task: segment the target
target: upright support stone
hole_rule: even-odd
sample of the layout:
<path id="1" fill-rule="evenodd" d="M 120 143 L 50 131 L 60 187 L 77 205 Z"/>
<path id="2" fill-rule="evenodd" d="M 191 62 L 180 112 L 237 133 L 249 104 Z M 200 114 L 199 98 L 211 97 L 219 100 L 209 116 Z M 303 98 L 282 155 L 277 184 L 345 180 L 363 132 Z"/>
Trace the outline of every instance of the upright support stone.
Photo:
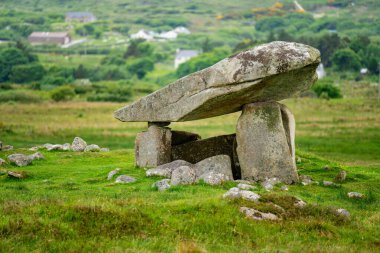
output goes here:
<path id="1" fill-rule="evenodd" d="M 158 126 L 154 124 L 150 124 L 147 131 L 137 134 L 135 145 L 135 152 L 136 166 L 141 167 L 155 167 L 167 163 L 171 162 L 171 143 L 172 137 L 171 130 L 168 128 Z"/>
<path id="2" fill-rule="evenodd" d="M 298 182 L 298 177 L 294 160 L 294 139 L 295 127 L 294 118 L 287 108 L 276 102 L 260 102 L 244 105 L 242 114 L 238 120 L 236 137 L 237 139 L 237 152 L 241 169 L 241 173 L 242 179 L 247 179 L 259 181 L 263 181 L 267 178 L 271 178 L 276 177 L 285 183 Z"/>

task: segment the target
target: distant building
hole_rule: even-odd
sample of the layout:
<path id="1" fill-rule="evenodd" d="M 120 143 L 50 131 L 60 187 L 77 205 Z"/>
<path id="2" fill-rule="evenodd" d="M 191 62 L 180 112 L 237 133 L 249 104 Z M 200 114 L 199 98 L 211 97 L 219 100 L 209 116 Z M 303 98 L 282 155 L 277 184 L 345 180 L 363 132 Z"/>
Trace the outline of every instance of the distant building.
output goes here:
<path id="1" fill-rule="evenodd" d="M 173 40 L 177 38 L 178 34 L 174 31 L 167 31 L 169 32 L 164 32 L 159 34 L 158 37 L 162 39 L 171 40 Z"/>
<path id="2" fill-rule="evenodd" d="M 194 57 L 195 57 L 199 55 L 199 51 L 193 50 L 183 50 L 177 49 L 174 63 L 174 67 L 177 68 L 178 68 L 179 65 L 189 60 Z"/>
<path id="3" fill-rule="evenodd" d="M 189 34 L 191 33 L 190 30 L 185 27 L 181 26 L 179 27 L 177 27 L 173 30 L 172 31 L 176 32 L 178 34 Z"/>
<path id="4" fill-rule="evenodd" d="M 364 75 L 368 74 L 368 69 L 366 68 L 361 68 L 360 70 L 360 74 Z"/>
<path id="5" fill-rule="evenodd" d="M 316 71 L 318 78 L 319 79 L 321 79 L 326 76 L 326 71 L 325 73 L 324 67 L 322 63 L 320 63 L 317 68 Z"/>
<path id="6" fill-rule="evenodd" d="M 147 41 L 150 41 L 154 39 L 155 35 L 155 33 L 149 31 L 149 32 L 146 31 L 142 29 L 143 30 L 140 30 L 136 33 L 135 34 L 131 34 L 131 39 L 143 39 Z"/>
<path id="7" fill-rule="evenodd" d="M 64 45 L 70 43 L 71 39 L 71 38 L 68 32 L 33 32 L 30 36 L 29 34 L 28 41 L 32 44 L 51 44 Z"/>
<path id="8" fill-rule="evenodd" d="M 96 21 L 96 18 L 92 13 L 88 12 L 67 12 L 65 16 L 65 22 L 78 22 L 85 23 L 92 22 Z"/>

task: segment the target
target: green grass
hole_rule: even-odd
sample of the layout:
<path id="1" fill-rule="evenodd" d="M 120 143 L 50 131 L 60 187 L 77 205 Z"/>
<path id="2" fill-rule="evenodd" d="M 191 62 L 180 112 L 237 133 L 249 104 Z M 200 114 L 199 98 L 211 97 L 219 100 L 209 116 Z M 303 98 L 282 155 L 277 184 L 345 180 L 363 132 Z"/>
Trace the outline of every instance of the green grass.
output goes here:
<path id="1" fill-rule="evenodd" d="M 31 166 L 20 168 L 10 165 L 0 168 L 0 252 L 216 252 L 380 252 L 380 211 L 379 114 L 379 102 L 358 100 L 332 100 L 328 101 L 303 99 L 285 101 L 297 118 L 297 154 L 302 160 L 297 165 L 300 174 L 309 175 L 318 181 L 327 180 L 332 181 L 340 170 L 347 170 L 347 181 L 335 187 L 291 185 L 288 192 L 281 192 L 278 187 L 268 194 L 260 186 L 257 192 L 263 196 L 261 203 L 254 204 L 243 201 L 228 201 L 222 199 L 222 194 L 237 183 L 230 183 L 219 186 L 198 185 L 174 187 L 165 192 L 159 192 L 150 186 L 160 178 L 146 178 L 144 169 L 134 167 L 133 145 L 135 134 L 146 127 L 144 123 L 122 123 L 112 118 L 112 112 L 123 105 L 110 103 L 86 103 L 82 102 L 29 104 L 0 104 L 0 136 L 3 143 L 15 145 L 16 151 L 0 153 L 0 159 L 14 152 L 30 154 L 27 148 L 37 144 L 70 142 L 74 136 L 81 136 L 88 142 L 111 148 L 111 153 L 42 152 L 47 160 L 34 161 Z M 233 133 L 238 113 L 205 120 L 172 124 L 174 129 L 194 131 L 205 137 Z M 270 211 L 283 216 L 280 222 L 262 222 L 247 220 L 239 211 L 239 206 L 249 206 L 264 211 Z M 106 180 L 108 172 L 118 167 L 122 169 L 120 174 L 126 174 L 137 178 L 137 182 L 126 185 L 118 185 Z M 29 177 L 22 180 L 11 179 L 4 174 L 5 169 L 23 172 Z M 334 208 L 346 208 L 353 217 L 348 221 L 336 216 Z M 294 208 L 291 203 L 293 197 L 298 197 L 311 204 L 303 209 Z M 353 200 L 347 197 L 348 191 L 357 191 L 365 194 L 365 199 Z M 278 213 L 269 202 L 277 203 L 288 211 L 284 214 Z"/>

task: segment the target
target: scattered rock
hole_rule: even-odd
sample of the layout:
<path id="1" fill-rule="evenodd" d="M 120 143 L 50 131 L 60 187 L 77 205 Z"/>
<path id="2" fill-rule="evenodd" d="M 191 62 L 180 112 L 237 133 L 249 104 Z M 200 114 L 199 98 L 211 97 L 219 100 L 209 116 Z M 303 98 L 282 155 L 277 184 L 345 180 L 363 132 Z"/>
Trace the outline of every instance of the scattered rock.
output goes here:
<path id="1" fill-rule="evenodd" d="M 38 151 L 39 149 L 39 147 L 37 146 L 33 147 L 32 147 L 27 150 L 31 151 Z"/>
<path id="2" fill-rule="evenodd" d="M 171 178 L 171 184 L 174 185 L 186 185 L 193 184 L 196 180 L 196 175 L 195 171 L 192 167 L 188 166 L 181 166 L 173 170 Z"/>
<path id="3" fill-rule="evenodd" d="M 341 209 L 337 209 L 336 212 L 337 214 L 342 216 L 346 218 L 350 218 L 350 214 L 346 209 L 340 208 Z"/>
<path id="4" fill-rule="evenodd" d="M 174 170 L 182 166 L 187 166 L 191 167 L 194 166 L 190 163 L 186 161 L 182 160 L 175 160 L 175 161 L 165 164 L 159 166 L 155 168 L 147 170 L 146 172 L 146 176 L 160 176 L 164 177 L 171 178 L 171 177 L 173 170 Z"/>
<path id="5" fill-rule="evenodd" d="M 87 144 L 83 139 L 79 137 L 75 137 L 72 143 L 71 147 L 73 151 L 79 152 L 83 152 L 85 149 L 87 145 Z"/>
<path id="6" fill-rule="evenodd" d="M 214 171 L 210 171 L 208 172 L 207 172 L 198 177 L 197 177 L 196 181 L 203 180 L 206 184 L 213 185 L 219 185 L 224 182 L 227 181 L 231 180 L 232 179 L 228 176 L 222 173 L 218 173 Z"/>
<path id="7" fill-rule="evenodd" d="M 363 194 L 356 192 L 350 192 L 347 194 L 349 198 L 363 198 Z"/>
<path id="8" fill-rule="evenodd" d="M 256 186 L 251 186 L 253 185 L 242 183 L 240 183 L 236 186 L 241 190 L 252 190 L 256 188 Z"/>
<path id="9" fill-rule="evenodd" d="M 284 208 L 272 202 L 269 202 L 268 205 L 269 205 L 278 211 L 282 213 L 285 213 L 286 211 Z"/>
<path id="10" fill-rule="evenodd" d="M 225 193 L 223 194 L 223 198 L 230 199 L 237 199 L 241 197 L 240 189 L 236 187 L 234 187 L 230 189 Z"/>
<path id="11" fill-rule="evenodd" d="M 2 147 L 2 151 L 9 151 L 13 150 L 14 147 L 10 145 L 5 145 Z"/>
<path id="12" fill-rule="evenodd" d="M 158 181 L 153 184 L 152 187 L 156 187 L 159 191 L 164 191 L 170 188 L 171 187 L 170 183 L 170 179 L 164 179 L 159 181 Z"/>
<path id="13" fill-rule="evenodd" d="M 6 164 L 6 161 L 5 160 L 0 158 L 0 166 L 2 166 Z"/>
<path id="14" fill-rule="evenodd" d="M 107 180 L 111 180 L 112 179 L 114 175 L 118 174 L 121 169 L 120 168 L 116 168 L 116 169 L 109 172 L 107 178 Z"/>
<path id="15" fill-rule="evenodd" d="M 244 190 L 240 190 L 240 192 L 241 198 L 249 201 L 258 202 L 261 196 L 251 191 Z"/>
<path id="16" fill-rule="evenodd" d="M 28 156 L 21 154 L 11 154 L 13 155 L 9 155 L 8 158 L 10 162 L 15 164 L 20 167 L 30 165 L 32 161 L 32 158 Z"/>
<path id="17" fill-rule="evenodd" d="M 298 198 L 297 197 L 294 203 L 294 206 L 297 207 L 301 208 L 307 205 L 308 204 L 304 201 Z"/>
<path id="18" fill-rule="evenodd" d="M 52 151 L 56 150 L 61 151 L 63 150 L 63 145 L 59 144 L 53 144 L 55 145 L 50 145 L 46 147 L 48 151 Z"/>
<path id="19" fill-rule="evenodd" d="M 62 150 L 65 151 L 70 151 L 71 149 L 71 145 L 68 143 L 66 143 L 62 145 Z"/>
<path id="20" fill-rule="evenodd" d="M 275 185 L 279 184 L 280 183 L 282 182 L 277 178 L 275 177 L 272 178 L 266 179 L 265 181 L 261 183 L 262 187 L 266 190 L 269 191 L 273 189 Z"/>
<path id="21" fill-rule="evenodd" d="M 311 177 L 306 175 L 300 175 L 299 177 L 302 184 L 302 185 L 306 186 L 307 185 L 313 184 L 315 183 Z"/>
<path id="22" fill-rule="evenodd" d="M 38 160 L 45 159 L 45 158 L 41 153 L 37 152 L 31 155 L 29 155 L 29 156 L 32 161 L 34 160 Z"/>
<path id="23" fill-rule="evenodd" d="M 275 221 L 280 220 L 278 216 L 274 214 L 270 213 L 264 213 L 259 211 L 252 208 L 245 207 L 241 207 L 240 210 L 240 212 L 244 214 L 247 217 L 256 220 L 268 220 Z"/>
<path id="24" fill-rule="evenodd" d="M 281 190 L 284 191 L 288 191 L 288 189 L 289 191 L 288 186 L 284 185 L 282 187 L 281 185 Z"/>
<path id="25" fill-rule="evenodd" d="M 137 180 L 134 178 L 129 176 L 123 175 L 121 175 L 117 177 L 115 181 L 115 183 L 122 183 L 122 184 L 135 182 Z"/>
<path id="26" fill-rule="evenodd" d="M 100 147 L 98 145 L 94 144 L 91 144 L 87 146 L 86 147 L 84 151 L 85 152 L 98 152 L 100 151 Z"/>
<path id="27" fill-rule="evenodd" d="M 335 184 L 333 182 L 329 181 L 324 181 L 322 182 L 323 186 L 335 186 Z"/>
<path id="28" fill-rule="evenodd" d="M 337 175 L 335 178 L 335 181 L 338 182 L 344 182 L 346 180 L 347 172 L 343 170 L 341 170 Z"/>
<path id="29" fill-rule="evenodd" d="M 26 178 L 26 173 L 20 172 L 9 171 L 7 172 L 9 177 L 18 178 L 18 179 L 22 179 Z"/>
<path id="30" fill-rule="evenodd" d="M 108 148 L 102 148 L 101 147 L 100 152 L 108 152 L 111 150 Z"/>

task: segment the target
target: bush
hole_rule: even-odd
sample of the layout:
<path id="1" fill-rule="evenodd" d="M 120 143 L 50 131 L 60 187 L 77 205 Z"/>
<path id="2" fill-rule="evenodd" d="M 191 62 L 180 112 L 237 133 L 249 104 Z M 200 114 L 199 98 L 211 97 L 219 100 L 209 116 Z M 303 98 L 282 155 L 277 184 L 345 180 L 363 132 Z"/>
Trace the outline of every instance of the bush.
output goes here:
<path id="1" fill-rule="evenodd" d="M 62 86 L 53 90 L 51 94 L 51 98 L 55 101 L 57 102 L 62 101 L 67 101 L 72 99 L 75 95 L 75 91 L 73 87 L 69 86 Z"/>
<path id="2" fill-rule="evenodd" d="M 7 90 L 9 91 L 4 91 L 0 93 L 0 103 L 7 102 L 13 102 L 28 103 L 32 103 L 41 102 L 42 100 L 42 98 L 34 93 L 33 92 L 18 90 Z"/>
<path id="3" fill-rule="evenodd" d="M 327 99 L 332 98 L 341 98 L 342 96 L 339 88 L 333 84 L 333 81 L 327 80 L 319 80 L 318 82 L 313 85 L 312 89 L 318 96 L 318 97 Z"/>
<path id="4" fill-rule="evenodd" d="M 37 63 L 32 63 L 34 64 L 29 64 L 17 65 L 12 68 L 9 78 L 12 82 L 21 83 L 25 83 L 33 81 L 37 81 L 42 79 L 45 73 L 45 70 L 41 64 Z"/>

